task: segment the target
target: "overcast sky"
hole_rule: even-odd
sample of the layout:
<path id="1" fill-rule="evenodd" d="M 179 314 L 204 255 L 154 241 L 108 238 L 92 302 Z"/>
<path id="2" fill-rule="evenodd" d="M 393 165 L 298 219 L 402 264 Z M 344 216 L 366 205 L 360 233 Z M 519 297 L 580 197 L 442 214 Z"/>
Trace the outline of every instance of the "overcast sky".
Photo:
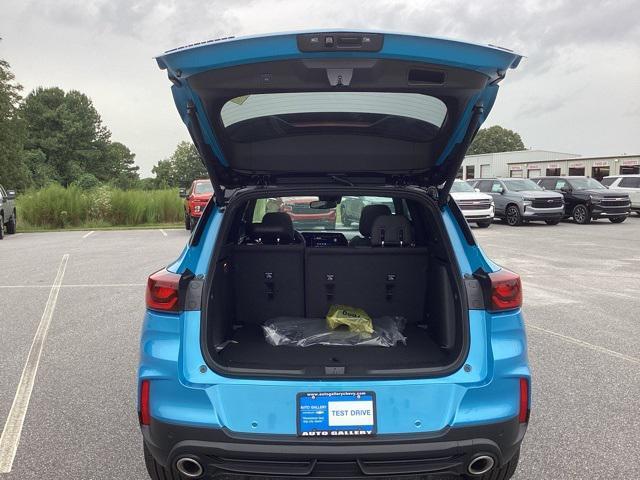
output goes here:
<path id="1" fill-rule="evenodd" d="M 114 138 L 132 148 L 143 175 L 149 175 L 153 164 L 171 154 L 177 142 L 189 138 L 175 111 L 165 72 L 159 70 L 152 56 L 170 48 L 216 37 L 304 29 L 313 30 L 342 28 L 388 30 L 447 37 L 507 47 L 527 56 L 516 70 L 510 71 L 485 126 L 497 124 L 519 131 L 527 147 L 590 155 L 640 154 L 640 1 L 634 0 L 591 1 L 587 0 L 525 1 L 499 0 L 394 1 L 388 0 L 237 0 L 233 1 L 159 0 L 2 0 L 0 23 L 0 58 L 6 58 L 26 92 L 40 85 L 80 90 L 90 96 Z"/>

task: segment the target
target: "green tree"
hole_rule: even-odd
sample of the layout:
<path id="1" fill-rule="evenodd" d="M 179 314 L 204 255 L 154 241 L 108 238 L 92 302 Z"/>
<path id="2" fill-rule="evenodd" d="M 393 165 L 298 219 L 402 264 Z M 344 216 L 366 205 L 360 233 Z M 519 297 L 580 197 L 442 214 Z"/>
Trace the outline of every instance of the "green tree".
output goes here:
<path id="1" fill-rule="evenodd" d="M 207 178 L 208 174 L 193 143 L 186 141 L 179 143 L 171 156 L 167 159 L 159 161 L 153 168 L 152 171 L 156 176 L 157 185 L 166 185 L 172 187 L 187 187 L 191 184 L 193 180 L 200 178 Z"/>
<path id="2" fill-rule="evenodd" d="M 484 129 L 480 129 L 467 152 L 467 155 L 471 155 L 489 153 L 495 153 L 509 151 L 516 151 L 526 149 L 519 134 L 511 130 L 496 125 Z"/>
<path id="3" fill-rule="evenodd" d="M 78 187 L 83 190 L 89 190 L 95 188 L 100 185 L 99 180 L 92 174 L 88 173 L 84 173 L 73 183 Z"/>
<path id="4" fill-rule="evenodd" d="M 21 110 L 27 126 L 27 138 L 24 147 L 30 152 L 42 152 L 43 156 L 31 157 L 45 160 L 44 164 L 55 172 L 55 180 L 67 185 L 77 179 L 84 173 L 90 173 L 100 180 L 106 180 L 110 178 L 114 166 L 107 164 L 108 158 L 106 154 L 111 132 L 102 124 L 100 116 L 87 96 L 77 91 L 65 92 L 58 87 L 48 88 L 39 87 L 25 98 Z M 33 163 L 31 168 L 34 172 L 39 165 Z"/>
<path id="5" fill-rule="evenodd" d="M 164 159 L 166 160 L 161 160 L 152 168 L 152 172 L 155 176 L 155 180 L 157 188 L 172 186 L 174 186 L 173 181 L 173 165 L 171 159 Z"/>
<path id="6" fill-rule="evenodd" d="M 25 99 L 21 107 L 21 113 L 26 125 L 25 148 L 27 152 L 26 158 L 36 183 L 40 186 L 53 181 L 68 185 L 88 173 L 101 182 L 111 181 L 126 188 L 133 185 L 139 179 L 137 166 L 134 161 L 135 155 L 122 143 L 111 141 L 111 132 L 102 122 L 100 115 L 89 97 L 82 93 L 74 90 L 65 93 L 60 87 L 44 88 L 40 87 L 29 94 Z"/>
<path id="7" fill-rule="evenodd" d="M 20 117 L 18 107 L 21 100 L 21 86 L 15 82 L 15 77 L 6 61 L 0 59 L 0 181 L 5 187 L 23 189 L 31 185 L 31 176 L 25 160 L 25 156 L 23 148 L 25 137 L 25 126 Z"/>
<path id="8" fill-rule="evenodd" d="M 173 164 L 174 178 L 175 186 L 188 188 L 193 180 L 200 178 L 208 178 L 208 173 L 202 162 L 196 147 L 191 142 L 183 141 L 178 144 L 171 158 Z"/>
<path id="9" fill-rule="evenodd" d="M 109 156 L 109 160 L 107 163 L 113 167 L 113 171 L 111 172 L 112 182 L 114 186 L 124 189 L 130 189 L 138 186 L 139 176 L 138 172 L 139 168 L 135 163 L 135 154 L 130 151 L 128 147 L 119 142 L 111 142 L 106 149 Z"/>

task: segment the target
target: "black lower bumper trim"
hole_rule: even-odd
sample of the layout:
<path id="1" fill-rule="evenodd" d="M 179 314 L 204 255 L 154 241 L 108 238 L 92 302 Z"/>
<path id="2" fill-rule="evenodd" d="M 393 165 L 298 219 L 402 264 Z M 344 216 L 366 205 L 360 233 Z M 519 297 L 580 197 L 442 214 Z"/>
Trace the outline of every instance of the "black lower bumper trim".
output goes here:
<path id="1" fill-rule="evenodd" d="M 232 479 L 283 476 L 290 478 L 328 478 L 397 477 L 430 479 L 465 473 L 470 460 L 480 454 L 492 455 L 498 465 L 503 465 L 511 459 L 519 447 L 526 430 L 526 424 L 521 424 L 515 418 L 509 421 L 478 426 L 448 429 L 435 434 L 379 435 L 374 437 L 329 439 L 311 438 L 300 438 L 294 435 L 273 435 L 239 434 L 222 429 L 212 429 L 180 426 L 152 420 L 151 425 L 142 428 L 145 443 L 156 460 L 164 466 L 172 465 L 183 455 L 199 460 L 205 470 L 205 478 L 221 478 Z"/>

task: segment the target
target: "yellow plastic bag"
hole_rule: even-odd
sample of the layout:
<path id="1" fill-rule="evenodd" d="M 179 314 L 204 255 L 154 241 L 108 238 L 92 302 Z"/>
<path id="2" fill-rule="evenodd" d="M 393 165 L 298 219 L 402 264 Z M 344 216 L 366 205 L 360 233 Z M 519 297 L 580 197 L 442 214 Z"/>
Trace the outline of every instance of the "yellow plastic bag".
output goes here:
<path id="1" fill-rule="evenodd" d="M 342 325 L 346 325 L 349 329 L 350 332 L 366 333 L 371 334 L 374 332 L 372 321 L 366 312 L 362 309 L 344 305 L 332 305 L 326 317 L 328 327 L 333 330 Z"/>

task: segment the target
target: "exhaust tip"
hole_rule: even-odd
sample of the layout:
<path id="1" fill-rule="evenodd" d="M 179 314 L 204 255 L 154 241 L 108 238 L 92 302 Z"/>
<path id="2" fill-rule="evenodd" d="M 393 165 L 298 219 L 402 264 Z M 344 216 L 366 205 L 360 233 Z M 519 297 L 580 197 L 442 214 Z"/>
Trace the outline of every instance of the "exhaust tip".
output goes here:
<path id="1" fill-rule="evenodd" d="M 190 457 L 182 457 L 176 461 L 176 468 L 180 474 L 188 478 L 197 478 L 201 476 L 204 472 L 202 465 L 196 460 Z"/>
<path id="2" fill-rule="evenodd" d="M 495 461 L 493 457 L 488 455 L 479 455 L 471 460 L 468 466 L 468 472 L 472 475 L 482 475 L 490 471 L 495 465 Z"/>

